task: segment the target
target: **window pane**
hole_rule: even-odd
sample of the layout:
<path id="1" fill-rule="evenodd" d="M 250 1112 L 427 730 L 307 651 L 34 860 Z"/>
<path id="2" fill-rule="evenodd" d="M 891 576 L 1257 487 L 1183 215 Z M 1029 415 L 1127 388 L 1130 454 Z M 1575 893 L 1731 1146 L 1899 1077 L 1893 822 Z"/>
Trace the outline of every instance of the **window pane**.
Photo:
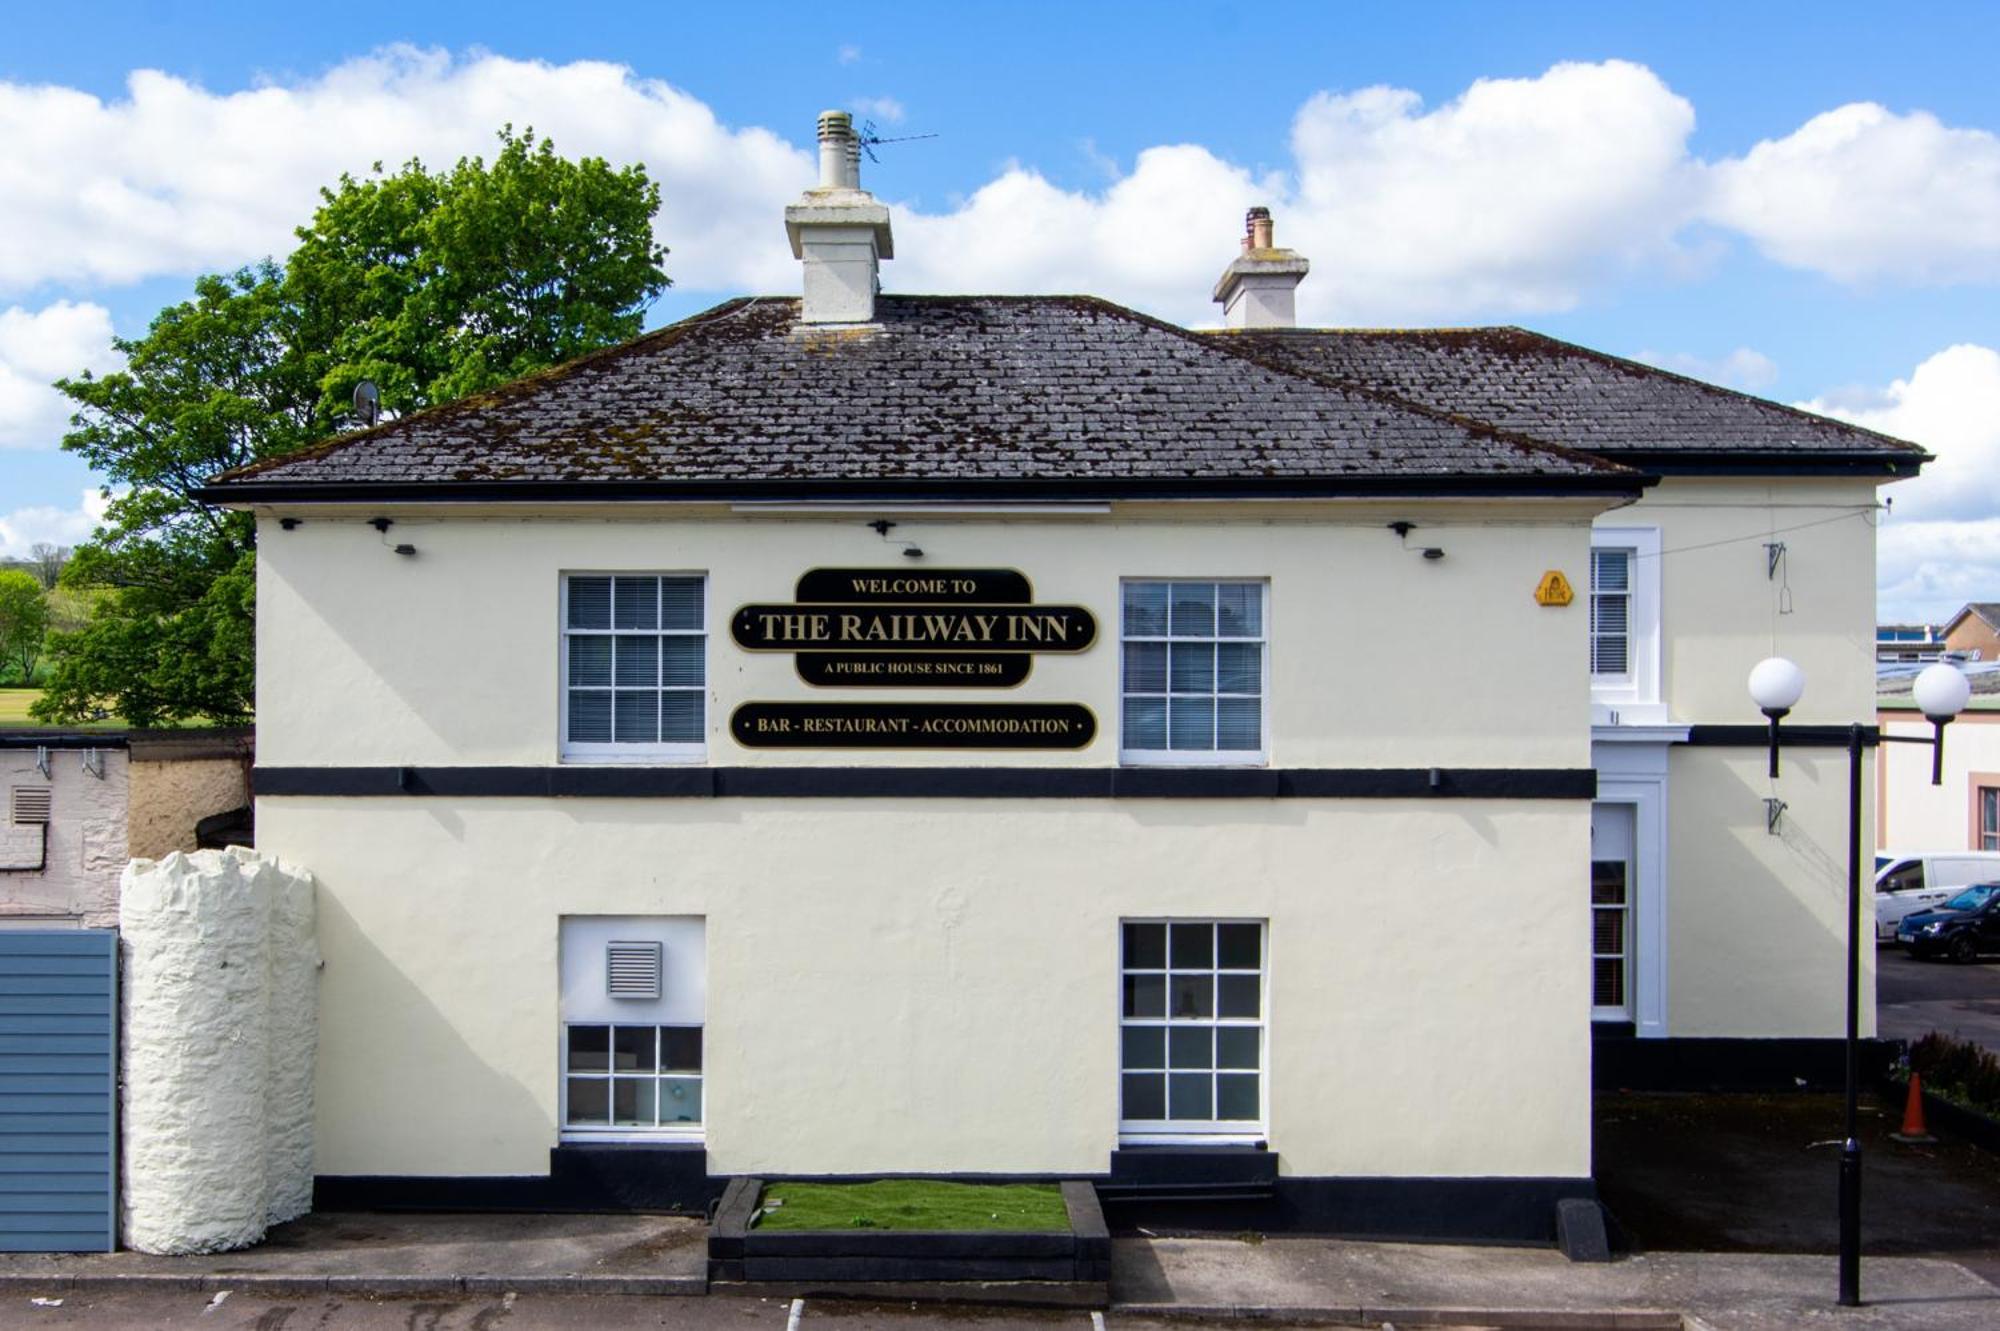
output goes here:
<path id="1" fill-rule="evenodd" d="M 1121 1066 L 1128 1070 L 1158 1069 L 1164 1067 L 1165 1050 L 1164 1027 L 1125 1027 L 1122 1031 L 1122 1053 Z"/>
<path id="2" fill-rule="evenodd" d="M 1123 632 L 1125 636 L 1164 636 L 1166 632 L 1167 583 L 1125 583 L 1123 591 Z"/>
<path id="3" fill-rule="evenodd" d="M 1592 598 L 1592 630 L 1598 634 L 1611 635 L 1623 635 L 1627 632 L 1629 599 L 1623 595 L 1600 595 Z"/>
<path id="4" fill-rule="evenodd" d="M 613 738 L 616 743 L 652 743 L 658 740 L 658 692 L 651 690 L 639 691 L 618 691 L 615 696 Z"/>
<path id="5" fill-rule="evenodd" d="M 605 690 L 572 690 L 569 695 L 568 722 L 568 737 L 571 742 L 590 743 L 610 742 L 611 736 L 611 694 Z"/>
<path id="6" fill-rule="evenodd" d="M 1217 926 L 1218 946 L 1218 969 L 1257 969 L 1261 967 L 1261 930 L 1258 925 L 1247 923 L 1225 923 Z"/>
<path id="7" fill-rule="evenodd" d="M 1205 694 L 1214 691 L 1215 669 L 1215 647 L 1208 643 L 1191 644 L 1175 643 L 1171 645 L 1170 672 L 1170 688 L 1172 692 Z"/>
<path id="8" fill-rule="evenodd" d="M 1212 750 L 1214 746 L 1214 702 L 1207 698 L 1177 698 L 1170 699 L 1168 715 L 1170 748 L 1177 750 Z"/>
<path id="9" fill-rule="evenodd" d="M 568 639 L 569 666 L 569 683 L 573 686 L 609 686 L 612 681 L 612 638 L 601 636 L 576 636 Z"/>
<path id="10" fill-rule="evenodd" d="M 1174 968 L 1202 969 L 1211 968 L 1214 964 L 1213 941 L 1213 926 L 1206 923 L 1193 924 L 1174 924 L 1171 929 L 1172 963 Z"/>
<path id="11" fill-rule="evenodd" d="M 624 687 L 654 687 L 658 682 L 659 656 L 659 639 L 651 636 L 621 636 L 615 638 L 615 684 Z"/>
<path id="12" fill-rule="evenodd" d="M 1222 643 L 1217 645 L 1216 668 L 1216 690 L 1223 693 L 1256 694 L 1261 693 L 1261 643 Z"/>
<path id="13" fill-rule="evenodd" d="M 1167 704 L 1164 698 L 1141 699 L 1126 698 L 1123 708 L 1124 722 L 1122 740 L 1123 747 L 1132 750 L 1164 750 L 1167 746 Z"/>
<path id="14" fill-rule="evenodd" d="M 1194 636 L 1199 637 L 1211 636 L 1214 632 L 1215 584 L 1199 584 L 1177 583 L 1172 586 L 1169 627 L 1171 636 L 1178 637 Z"/>
<path id="15" fill-rule="evenodd" d="M 1255 1019 L 1260 1015 L 1259 1002 L 1260 976 L 1226 974 L 1218 978 L 1218 1015 L 1228 1018 L 1242 1018 Z"/>
<path id="16" fill-rule="evenodd" d="M 660 628 L 668 630 L 699 630 L 703 629 L 703 579 L 695 577 L 660 579 L 661 611 Z"/>
<path id="17" fill-rule="evenodd" d="M 1252 698 L 1223 698 L 1216 701 L 1216 749 L 1227 751 L 1254 751 L 1262 749 L 1261 700 Z"/>
<path id="18" fill-rule="evenodd" d="M 653 629 L 658 627 L 658 579 L 651 577 L 621 577 L 614 580 L 614 627 L 622 629 Z"/>
<path id="19" fill-rule="evenodd" d="M 1621 675 L 1627 673 L 1628 667 L 1627 640 L 1622 637 L 1601 637 L 1593 640 L 1592 673 Z"/>
<path id="20" fill-rule="evenodd" d="M 1212 975 L 1182 975 L 1176 974 L 1171 977 L 1171 1017 L 1186 1019 L 1210 1018 L 1214 1015 L 1213 1006 L 1214 988 Z"/>
<path id="21" fill-rule="evenodd" d="M 650 1078 L 617 1078 L 612 1083 L 613 1123 L 623 1126 L 653 1126 L 655 1122 L 655 1101 L 656 1083 Z"/>
<path id="22" fill-rule="evenodd" d="M 1205 1026 L 1173 1028 L 1169 1031 L 1169 1067 L 1176 1069 L 1207 1069 L 1211 1067 L 1213 1054 L 1212 1044 L 1213 1028 Z"/>
<path id="23" fill-rule="evenodd" d="M 607 629 L 611 627 L 611 579 L 607 577 L 573 577 L 568 580 L 568 626 L 572 628 Z"/>
<path id="24" fill-rule="evenodd" d="M 570 1071 L 606 1071 L 609 1065 L 610 1032 L 607 1026 L 572 1026 L 567 1029 L 569 1050 L 568 1067 Z"/>
<path id="25" fill-rule="evenodd" d="M 698 1027 L 664 1027 L 660 1031 L 662 1066 L 664 1070 L 674 1072 L 700 1072 L 702 1068 L 702 1030 Z"/>
<path id="26" fill-rule="evenodd" d="M 1121 1079 L 1121 1116 L 1128 1120 L 1140 1120 L 1157 1121 L 1165 1118 L 1165 1075 L 1156 1074 L 1124 1075 Z"/>
<path id="27" fill-rule="evenodd" d="M 704 670 L 705 638 L 698 636 L 670 636 L 659 640 L 662 659 L 661 683 L 666 686 L 698 686 L 705 683 Z"/>
<path id="28" fill-rule="evenodd" d="M 1626 866 L 1623 861 L 1592 861 L 1591 898 L 1594 905 L 1622 905 L 1625 900 Z"/>
<path id="29" fill-rule="evenodd" d="M 1221 584 L 1217 589 L 1217 636 L 1256 637 L 1262 636 L 1262 588 L 1260 584 Z"/>
<path id="30" fill-rule="evenodd" d="M 609 1081 L 605 1079 L 569 1078 L 567 1087 L 568 1109 L 568 1122 L 572 1124 L 604 1124 L 609 1122 Z"/>
<path id="31" fill-rule="evenodd" d="M 662 1124 L 677 1123 L 698 1123 L 702 1121 L 702 1082 L 699 1078 L 676 1077 L 662 1077 L 659 1082 L 659 1120 Z"/>
<path id="32" fill-rule="evenodd" d="M 1170 1074 L 1167 1079 L 1169 1084 L 1169 1107 L 1168 1118 L 1174 1120 L 1206 1120 L 1212 1118 L 1212 1077 L 1205 1073 L 1191 1074 Z"/>
<path id="33" fill-rule="evenodd" d="M 703 740 L 704 714 L 704 693 L 698 690 L 671 690 L 660 695 L 660 740 L 669 743 L 698 743 Z"/>
<path id="34" fill-rule="evenodd" d="M 1128 694 L 1158 694 L 1167 692 L 1167 645 L 1162 642 L 1125 643 L 1123 650 L 1123 691 Z"/>
<path id="35" fill-rule="evenodd" d="M 1123 927 L 1123 968 L 1128 969 L 1165 969 L 1166 925 L 1158 923 L 1125 923 Z"/>
<path id="36" fill-rule="evenodd" d="M 1629 589 L 1630 582 L 1629 578 L 1631 551 L 1618 549 L 1598 549 L 1593 551 L 1592 562 L 1592 591 L 1623 591 Z"/>
<path id="37" fill-rule="evenodd" d="M 1216 1079 L 1216 1119 L 1230 1121 L 1255 1121 L 1259 1116 L 1258 1093 L 1258 1077 L 1254 1074 L 1218 1075 Z"/>
<path id="38" fill-rule="evenodd" d="M 1225 1026 L 1216 1029 L 1217 1067 L 1228 1069 L 1257 1069 L 1259 1065 L 1259 1029 L 1252 1027 Z"/>
<path id="39" fill-rule="evenodd" d="M 1158 975 L 1129 975 L 1124 977 L 1124 1015 L 1129 1018 L 1157 1018 L 1165 1015 L 1165 977 Z"/>
<path id="40" fill-rule="evenodd" d="M 619 1071 L 652 1071 L 655 1067 L 655 1049 L 656 1027 L 620 1027 L 614 1031 L 613 1054 L 613 1067 Z"/>
<path id="41" fill-rule="evenodd" d="M 1594 1005 L 1600 1007 L 1622 1007 L 1624 1003 L 1624 963 L 1622 958 L 1598 959 L 1594 964 Z"/>
<path id="42" fill-rule="evenodd" d="M 1624 952 L 1625 916 L 1623 909 L 1601 910 L 1594 911 L 1593 932 L 1593 952 L 1599 955 L 1621 956 Z"/>

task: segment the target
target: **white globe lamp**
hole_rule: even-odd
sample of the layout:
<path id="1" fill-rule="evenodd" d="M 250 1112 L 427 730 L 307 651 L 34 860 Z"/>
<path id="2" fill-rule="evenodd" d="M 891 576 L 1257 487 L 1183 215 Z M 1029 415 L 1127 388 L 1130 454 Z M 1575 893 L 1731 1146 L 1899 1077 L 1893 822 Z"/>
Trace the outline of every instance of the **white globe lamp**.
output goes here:
<path id="1" fill-rule="evenodd" d="M 1940 662 L 1928 667 L 1917 676 L 1913 686 L 1913 696 L 1919 708 L 1934 725 L 1932 785 L 1942 785 L 1943 728 L 1963 710 L 1970 700 L 1971 688 L 1968 678 L 1952 664 Z"/>
<path id="2" fill-rule="evenodd" d="M 1759 662 L 1750 672 L 1747 683 L 1750 696 L 1770 722 L 1768 771 L 1772 779 L 1780 775 L 1779 749 L 1779 723 L 1801 699 L 1805 686 L 1804 672 L 1796 663 L 1784 657 L 1772 657 Z"/>

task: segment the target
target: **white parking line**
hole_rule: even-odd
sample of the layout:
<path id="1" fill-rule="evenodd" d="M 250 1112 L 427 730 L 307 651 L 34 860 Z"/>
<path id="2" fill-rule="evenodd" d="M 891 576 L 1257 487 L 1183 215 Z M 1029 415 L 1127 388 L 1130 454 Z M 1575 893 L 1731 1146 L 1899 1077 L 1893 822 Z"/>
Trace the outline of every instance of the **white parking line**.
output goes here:
<path id="1" fill-rule="evenodd" d="M 795 1298 L 791 1304 L 786 1331 L 798 1331 L 806 1301 L 802 1298 Z"/>

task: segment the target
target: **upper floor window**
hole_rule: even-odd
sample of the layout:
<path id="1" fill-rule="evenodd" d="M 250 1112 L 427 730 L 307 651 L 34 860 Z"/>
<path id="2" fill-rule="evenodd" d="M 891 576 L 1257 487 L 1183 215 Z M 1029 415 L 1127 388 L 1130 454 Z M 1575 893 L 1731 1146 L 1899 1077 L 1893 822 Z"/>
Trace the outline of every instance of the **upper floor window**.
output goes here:
<path id="1" fill-rule="evenodd" d="M 1589 651 L 1593 702 L 1626 720 L 1665 721 L 1660 682 L 1660 540 L 1657 528 L 1596 528 L 1592 534 L 1589 605 Z"/>
<path id="2" fill-rule="evenodd" d="M 705 581 L 700 575 L 570 574 L 563 579 L 562 714 L 563 756 L 574 760 L 619 761 L 704 758 L 706 752 Z"/>
<path id="3" fill-rule="evenodd" d="M 1252 763 L 1265 761 L 1268 745 L 1267 584 L 1257 581 L 1128 581 L 1123 585 L 1121 637 L 1121 760 L 1136 763 Z"/>

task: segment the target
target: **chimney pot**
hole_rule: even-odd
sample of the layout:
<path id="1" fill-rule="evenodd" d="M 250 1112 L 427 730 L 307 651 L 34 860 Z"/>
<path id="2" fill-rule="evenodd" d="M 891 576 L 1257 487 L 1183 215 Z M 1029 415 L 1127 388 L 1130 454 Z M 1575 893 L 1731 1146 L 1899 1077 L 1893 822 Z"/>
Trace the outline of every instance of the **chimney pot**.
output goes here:
<path id="1" fill-rule="evenodd" d="M 820 113 L 817 125 L 820 166 L 820 187 L 825 188 L 858 188 L 858 171 L 852 180 L 849 176 L 850 148 L 854 138 L 851 115 L 845 111 L 827 110 Z"/>
<path id="2" fill-rule="evenodd" d="M 1271 214 L 1267 207 L 1256 206 L 1249 209 L 1246 216 L 1246 225 L 1250 242 L 1249 248 L 1256 250 L 1265 250 L 1273 247 L 1273 226 Z"/>

